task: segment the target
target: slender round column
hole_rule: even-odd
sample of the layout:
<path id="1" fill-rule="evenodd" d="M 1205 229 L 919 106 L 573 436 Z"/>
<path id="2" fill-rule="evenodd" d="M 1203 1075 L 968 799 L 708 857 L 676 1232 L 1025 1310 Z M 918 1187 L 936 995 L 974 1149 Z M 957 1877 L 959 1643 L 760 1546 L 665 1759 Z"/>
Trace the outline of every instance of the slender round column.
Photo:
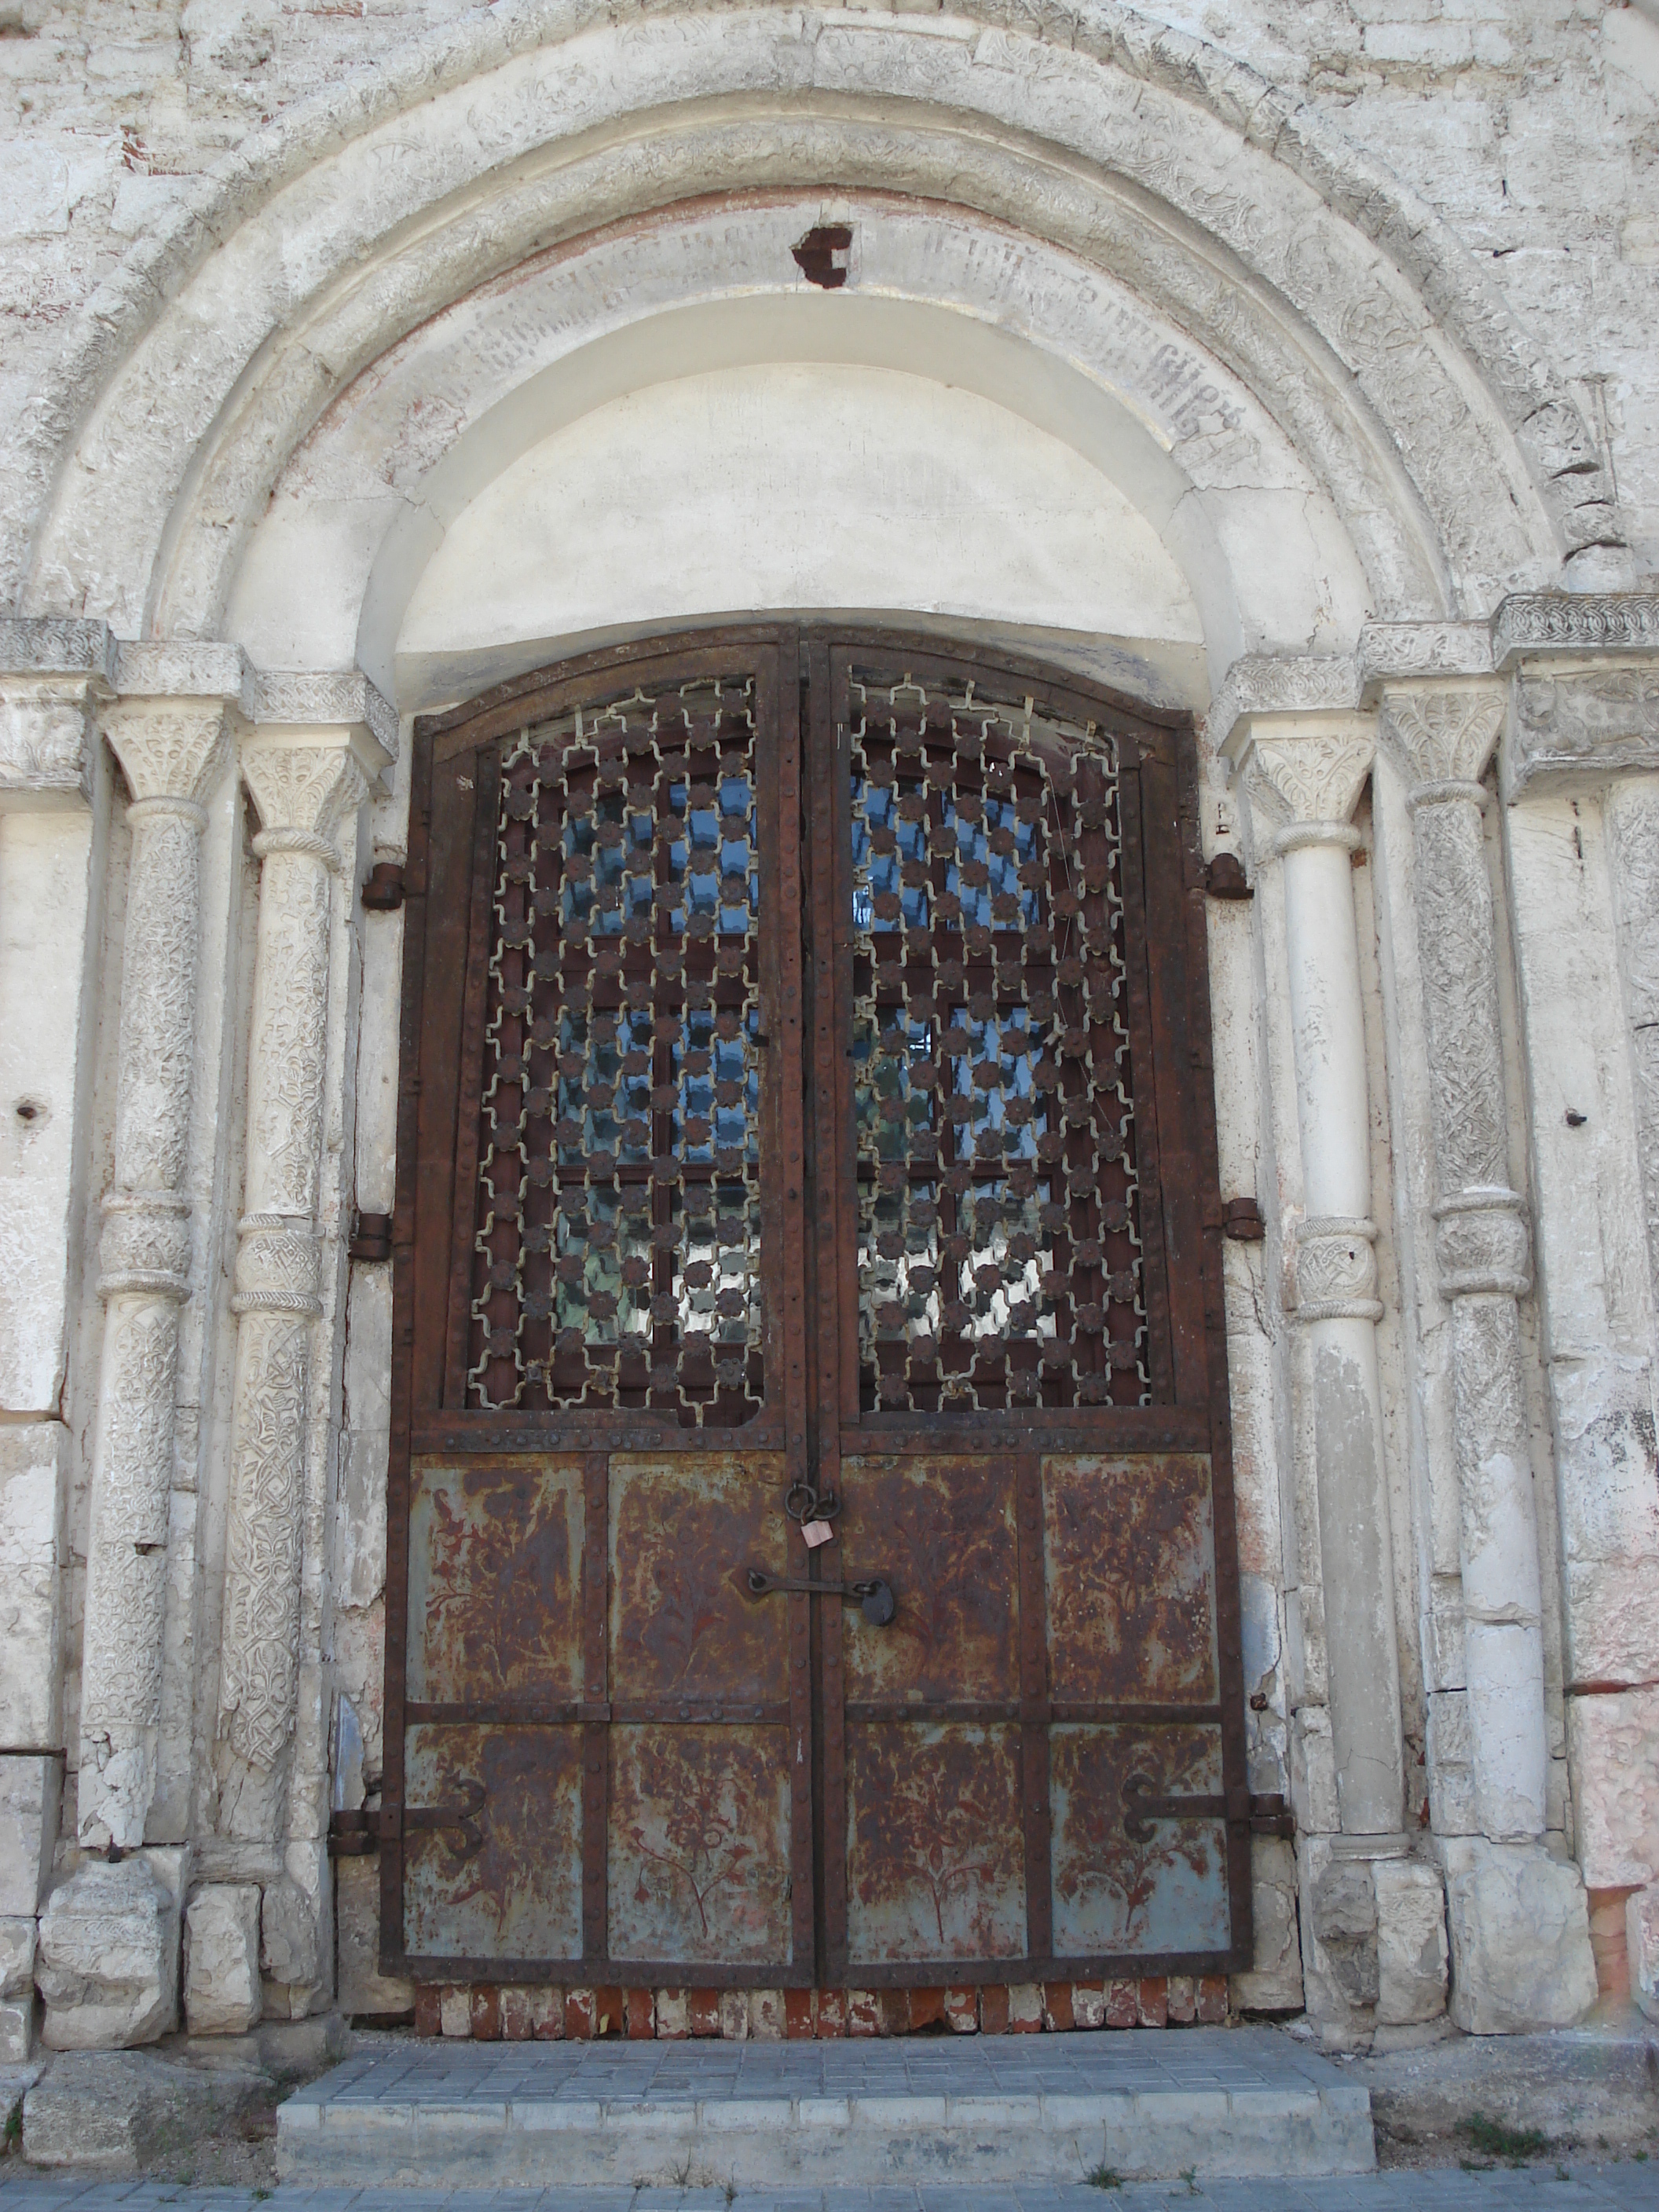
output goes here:
<path id="1" fill-rule="evenodd" d="M 238 1322 L 216 1760 L 222 1833 L 246 1840 L 276 1842 L 283 1832 L 298 1669 L 302 1527 L 313 1325 L 319 1312 L 316 1218 L 321 1153 L 332 884 L 340 860 L 332 834 L 367 788 L 362 771 L 346 746 L 258 743 L 244 753 L 244 774 L 264 825 L 253 844 L 263 866 L 253 987 L 244 1215 L 240 1223 L 234 1310 Z"/>
<path id="2" fill-rule="evenodd" d="M 191 1109 L 199 939 L 199 847 L 206 817 L 198 800 L 222 759 L 226 716 L 222 702 L 141 702 L 111 713 L 106 730 L 136 796 L 126 815 L 132 838 L 123 951 L 113 1182 L 105 1199 L 100 1288 L 106 1312 L 88 1559 L 80 1723 L 78 1836 L 83 1845 L 140 1845 L 156 1783 L 180 1306 L 190 1295 L 190 1204 L 182 1191 Z"/>
<path id="3" fill-rule="evenodd" d="M 1434 1209 L 1440 1294 L 1449 1305 L 1467 1683 L 1477 1808 L 1481 1832 L 1498 1841 L 1539 1838 L 1545 1829 L 1547 1746 L 1544 1714 L 1540 1575 L 1517 1302 L 1531 1287 L 1526 1202 L 1510 1188 L 1493 908 L 1481 818 L 1487 795 L 1479 780 L 1498 738 L 1504 697 L 1490 685 L 1384 693 L 1383 724 L 1410 769 L 1418 945 L 1424 1002 L 1438 1200 Z"/>
<path id="4" fill-rule="evenodd" d="M 1383 1310 L 1376 1294 L 1370 1158 L 1370 1115 L 1351 855 L 1360 842 L 1348 818 L 1370 768 L 1370 735 L 1316 731 L 1254 744 L 1253 775 L 1294 817 L 1273 838 L 1282 866 L 1304 1215 L 1295 1233 L 1292 1317 L 1305 1332 L 1310 1376 L 1332 1736 L 1340 1827 L 1344 1836 L 1396 1838 L 1401 1827 L 1404 1789 L 1397 1641 L 1375 1327 Z"/>

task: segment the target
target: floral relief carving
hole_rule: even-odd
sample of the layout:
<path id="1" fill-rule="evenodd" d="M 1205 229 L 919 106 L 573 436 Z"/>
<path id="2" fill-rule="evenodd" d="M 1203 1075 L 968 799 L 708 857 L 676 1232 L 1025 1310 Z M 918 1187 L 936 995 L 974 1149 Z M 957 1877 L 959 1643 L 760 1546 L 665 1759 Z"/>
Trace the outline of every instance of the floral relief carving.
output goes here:
<path id="1" fill-rule="evenodd" d="M 319 1168 L 326 1012 L 330 881 L 325 868 L 307 854 L 284 852 L 269 854 L 263 871 L 254 1012 L 255 1057 L 250 1070 L 249 1191 L 264 1210 L 309 1218 L 315 1210 Z"/>
<path id="2" fill-rule="evenodd" d="M 1504 702 L 1503 692 L 1490 685 L 1384 691 L 1382 703 L 1383 726 L 1395 739 L 1417 782 L 1478 781 L 1489 761 L 1503 722 Z"/>
<path id="3" fill-rule="evenodd" d="M 1348 823 L 1370 769 L 1375 744 L 1370 736 L 1336 732 L 1313 732 L 1255 743 L 1252 749 L 1252 768 L 1297 823 Z"/>

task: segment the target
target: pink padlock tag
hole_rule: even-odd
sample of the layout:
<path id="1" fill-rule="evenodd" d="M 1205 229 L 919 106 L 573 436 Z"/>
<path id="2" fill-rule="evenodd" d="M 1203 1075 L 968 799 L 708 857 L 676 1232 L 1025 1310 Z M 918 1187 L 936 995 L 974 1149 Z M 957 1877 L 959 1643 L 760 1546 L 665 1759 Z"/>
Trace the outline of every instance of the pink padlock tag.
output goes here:
<path id="1" fill-rule="evenodd" d="M 805 1545 L 811 1549 L 814 1549 L 831 1540 L 835 1533 L 832 1525 L 827 1521 L 817 1519 L 801 1523 L 801 1534 Z"/>

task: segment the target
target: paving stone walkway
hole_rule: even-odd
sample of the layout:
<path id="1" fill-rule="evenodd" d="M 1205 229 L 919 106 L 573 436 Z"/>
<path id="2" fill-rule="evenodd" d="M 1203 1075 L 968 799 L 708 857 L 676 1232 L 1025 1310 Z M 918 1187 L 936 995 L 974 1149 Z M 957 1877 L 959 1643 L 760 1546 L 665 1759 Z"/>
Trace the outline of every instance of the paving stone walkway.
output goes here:
<path id="1" fill-rule="evenodd" d="M 1655 2212 L 1659 2206 L 1659 2163 L 1591 2163 L 1545 2160 L 1523 2168 L 1406 2170 L 1362 2176 L 1299 2179 L 1125 2184 L 1115 2191 L 1085 2186 L 937 2187 L 741 2192 L 729 2200 L 723 2191 L 660 2189 L 342 2190 L 281 2185 L 271 2192 L 233 2188 L 197 2189 L 168 2183 L 45 2178 L 0 2168 L 0 2212 L 149 2212 L 165 2206 L 180 2212 Z"/>

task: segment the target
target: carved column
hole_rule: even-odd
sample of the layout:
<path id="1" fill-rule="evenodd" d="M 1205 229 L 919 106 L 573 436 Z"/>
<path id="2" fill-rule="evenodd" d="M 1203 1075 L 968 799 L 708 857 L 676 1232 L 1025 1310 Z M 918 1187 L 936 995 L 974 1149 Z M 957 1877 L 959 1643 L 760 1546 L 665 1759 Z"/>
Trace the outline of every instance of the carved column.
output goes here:
<path id="1" fill-rule="evenodd" d="M 1404 1794 L 1398 1656 L 1375 1323 L 1381 1318 L 1371 1212 L 1369 1087 L 1350 855 L 1361 842 L 1349 818 L 1369 774 L 1374 744 L 1368 722 L 1345 715 L 1309 730 L 1258 724 L 1249 757 L 1253 789 L 1285 820 L 1273 841 L 1282 864 L 1304 1216 L 1295 1235 L 1292 1316 L 1306 1333 L 1310 1375 L 1331 1721 L 1341 1834 L 1399 1846 Z"/>
<path id="2" fill-rule="evenodd" d="M 331 879 L 343 863 L 335 836 L 367 792 L 365 775 L 348 744 L 315 742 L 255 742 L 244 752 L 243 770 L 262 823 L 253 849 L 263 862 L 249 1064 L 245 1209 L 240 1225 L 234 1310 L 238 1317 L 234 1440 L 228 1525 L 217 1756 L 221 1832 L 239 1839 L 274 1842 L 283 1834 L 298 1663 L 303 1504 L 313 1320 L 320 1314 L 317 1218 L 328 1008 Z"/>
<path id="3" fill-rule="evenodd" d="M 1451 1350 L 1467 1680 L 1477 1814 L 1482 1834 L 1500 1842 L 1540 1838 L 1546 1825 L 1547 1753 L 1539 1558 L 1517 1302 L 1531 1287 L 1526 1203 L 1510 1187 L 1494 917 L 1481 821 L 1488 794 L 1479 780 L 1496 744 L 1504 710 L 1502 690 L 1480 684 L 1383 690 L 1382 724 L 1411 775 L 1416 927 L 1427 1046 L 1437 1201 L 1433 1210 L 1440 1294 L 1451 1308 Z"/>
<path id="4" fill-rule="evenodd" d="M 127 817 L 132 836 L 122 966 L 114 1176 L 104 1204 L 100 1291 L 106 1304 L 88 1552 L 81 1708 L 78 1829 L 82 1845 L 140 1845 L 155 1786 L 180 1307 L 190 1293 L 190 1204 L 182 1189 L 191 1113 L 198 947 L 200 840 L 207 818 L 200 800 L 222 761 L 228 715 L 222 700 L 138 701 L 110 710 L 104 726 L 134 796 Z"/>

